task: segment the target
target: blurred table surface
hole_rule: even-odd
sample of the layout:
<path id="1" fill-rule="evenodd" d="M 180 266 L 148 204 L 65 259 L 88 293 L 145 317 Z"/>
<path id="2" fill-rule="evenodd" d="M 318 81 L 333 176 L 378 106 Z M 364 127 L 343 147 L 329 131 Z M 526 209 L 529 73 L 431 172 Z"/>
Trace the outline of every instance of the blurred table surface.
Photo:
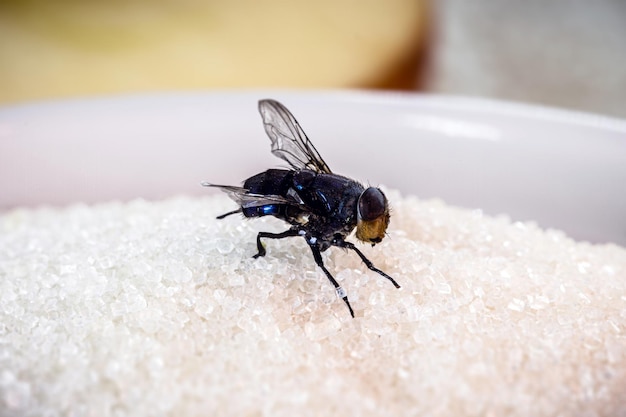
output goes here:
<path id="1" fill-rule="evenodd" d="M 39 0 L 10 0 L 0 4 L 0 106 L 40 99 L 160 90 L 231 88 L 370 88 L 399 89 L 443 94 L 477 96 L 546 105 L 626 118 L 626 1 L 618 0 L 530 0 L 526 1 L 508 0 L 391 0 L 382 6 L 377 2 L 358 4 L 348 1 L 282 4 L 279 0 L 260 3 L 244 0 L 195 2 L 191 0 L 153 2 L 137 0 L 122 3 L 82 2 L 62 0 L 51 5 Z M 206 26 L 209 41 L 193 43 L 190 33 Z M 199 4 L 203 8 L 196 21 L 188 18 Z M 232 47 L 241 49 L 240 57 L 227 53 Z M 91 52 L 99 48 L 100 56 Z"/>

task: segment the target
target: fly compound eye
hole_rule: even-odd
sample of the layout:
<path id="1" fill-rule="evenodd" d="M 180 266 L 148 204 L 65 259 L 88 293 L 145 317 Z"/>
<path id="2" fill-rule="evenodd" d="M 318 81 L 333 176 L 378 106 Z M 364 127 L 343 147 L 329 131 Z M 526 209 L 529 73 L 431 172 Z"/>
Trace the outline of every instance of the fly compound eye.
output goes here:
<path id="1" fill-rule="evenodd" d="M 358 215 L 361 220 L 367 221 L 371 221 L 379 218 L 385 214 L 386 210 L 387 201 L 385 196 L 379 188 L 369 187 L 360 195 L 358 202 Z"/>
<path id="2" fill-rule="evenodd" d="M 381 242 L 385 235 L 386 230 L 389 223 L 389 211 L 386 197 L 379 188 L 370 187 L 360 194 L 357 206 L 357 218 L 356 237 L 360 240 L 372 244 Z"/>

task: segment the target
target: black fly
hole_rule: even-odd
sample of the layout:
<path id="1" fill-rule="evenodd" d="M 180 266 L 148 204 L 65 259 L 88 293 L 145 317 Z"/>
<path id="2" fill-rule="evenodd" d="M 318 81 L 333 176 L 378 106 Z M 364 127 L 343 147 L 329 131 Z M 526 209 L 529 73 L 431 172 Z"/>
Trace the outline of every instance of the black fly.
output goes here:
<path id="1" fill-rule="evenodd" d="M 397 288 L 401 288 L 394 279 L 373 265 L 354 244 L 344 239 L 356 228 L 356 239 L 374 245 L 383 239 L 390 219 L 389 209 L 386 197 L 380 189 L 372 187 L 366 188 L 358 182 L 340 175 L 333 174 L 289 110 L 276 100 L 259 100 L 259 110 L 263 120 L 265 130 L 271 141 L 272 153 L 288 163 L 292 169 L 271 169 L 248 178 L 241 187 L 203 183 L 204 186 L 217 187 L 226 192 L 241 207 L 216 218 L 221 219 L 232 214 L 241 213 L 246 217 L 274 216 L 292 225 L 289 229 L 281 233 L 259 232 L 256 240 L 258 251 L 254 258 L 266 255 L 266 250 L 260 239 L 278 239 L 296 236 L 304 237 L 311 250 L 316 263 L 334 286 L 338 295 L 343 299 L 353 318 L 354 313 L 344 290 L 324 265 L 321 253 L 332 246 L 354 250 L 368 268 L 387 278 Z"/>

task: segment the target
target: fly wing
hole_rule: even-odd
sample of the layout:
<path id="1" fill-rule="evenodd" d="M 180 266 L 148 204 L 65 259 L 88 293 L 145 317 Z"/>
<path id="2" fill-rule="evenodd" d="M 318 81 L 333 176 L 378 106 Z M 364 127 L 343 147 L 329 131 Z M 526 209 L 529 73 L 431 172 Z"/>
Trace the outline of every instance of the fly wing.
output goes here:
<path id="1" fill-rule="evenodd" d="M 204 181 L 203 186 L 220 188 L 220 189 L 228 194 L 230 198 L 239 204 L 243 208 L 257 207 L 269 204 L 286 204 L 294 206 L 299 206 L 298 202 L 286 198 L 278 195 L 266 195 L 250 193 L 248 189 L 242 187 L 223 185 L 218 185 L 205 182 Z"/>
<path id="2" fill-rule="evenodd" d="M 288 162 L 291 167 L 295 169 L 308 169 L 323 173 L 332 174 L 330 169 L 306 135 L 295 118 L 287 108 L 277 101 L 269 99 L 259 101 L 259 111 L 262 117 L 265 130 L 272 143 L 272 153 L 278 157 Z"/>

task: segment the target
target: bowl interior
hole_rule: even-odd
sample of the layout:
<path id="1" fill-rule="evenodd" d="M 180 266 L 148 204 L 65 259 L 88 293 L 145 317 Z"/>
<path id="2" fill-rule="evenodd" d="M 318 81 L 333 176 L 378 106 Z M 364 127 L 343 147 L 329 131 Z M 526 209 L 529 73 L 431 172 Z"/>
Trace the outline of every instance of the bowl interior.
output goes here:
<path id="1" fill-rule="evenodd" d="M 0 108 L 0 209 L 47 204 L 62 205 L 80 201 L 90 203 L 114 199 L 161 198 L 179 194 L 200 195 L 211 192 L 199 185 L 202 180 L 237 185 L 247 177 L 271 167 L 284 166 L 284 162 L 273 156 L 256 107 L 258 99 L 272 97 L 287 105 L 333 171 L 373 185 L 382 185 L 424 198 L 440 198 L 450 204 L 480 209 L 489 214 L 507 213 L 513 220 L 533 220 L 543 227 L 559 228 L 577 239 L 626 245 L 626 122 L 597 116 L 500 102 L 462 98 L 358 92 L 254 92 L 159 94 L 39 103 Z"/>

